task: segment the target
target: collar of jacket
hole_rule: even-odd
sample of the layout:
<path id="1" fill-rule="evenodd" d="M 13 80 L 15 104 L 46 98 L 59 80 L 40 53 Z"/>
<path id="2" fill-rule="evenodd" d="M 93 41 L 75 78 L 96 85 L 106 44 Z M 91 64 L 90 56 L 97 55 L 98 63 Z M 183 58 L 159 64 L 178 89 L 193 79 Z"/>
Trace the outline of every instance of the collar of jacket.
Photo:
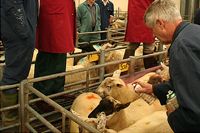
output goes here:
<path id="1" fill-rule="evenodd" d="M 103 1 L 105 0 L 102 0 L 102 2 L 104 5 L 105 7 L 109 2 L 109 0 Z"/>
<path id="2" fill-rule="evenodd" d="M 174 33 L 172 40 L 171 45 L 168 50 L 168 55 L 170 51 L 170 49 L 174 41 L 178 35 L 184 28 L 190 24 L 189 22 L 184 21 L 180 23 L 177 27 Z"/>
<path id="3" fill-rule="evenodd" d="M 89 7 L 90 6 L 86 0 L 83 4 L 84 4 L 84 5 Z M 97 3 L 95 3 L 91 6 L 97 6 L 95 4 Z"/>

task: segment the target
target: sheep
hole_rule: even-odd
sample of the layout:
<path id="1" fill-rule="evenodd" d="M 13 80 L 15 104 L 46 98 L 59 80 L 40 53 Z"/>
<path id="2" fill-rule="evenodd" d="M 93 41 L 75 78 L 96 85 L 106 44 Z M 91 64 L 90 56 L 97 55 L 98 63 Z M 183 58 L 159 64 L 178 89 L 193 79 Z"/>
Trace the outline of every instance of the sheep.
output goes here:
<path id="1" fill-rule="evenodd" d="M 96 91 L 96 93 L 100 95 L 102 97 L 104 97 L 108 95 L 112 96 L 114 98 L 122 103 L 122 104 L 137 100 L 139 98 L 139 94 L 134 91 L 133 86 L 132 84 L 125 84 L 123 80 L 118 77 L 114 77 L 114 76 L 112 77 L 108 77 L 104 79 L 104 80 L 99 86 Z M 154 72 L 149 72 L 151 73 L 148 73 L 138 79 L 137 80 L 145 82 L 149 82 L 150 79 L 150 82 L 156 82 L 151 80 L 157 80 L 157 78 L 154 79 L 149 77 L 155 77 L 158 75 Z M 160 80 L 159 81 L 161 80 L 159 76 L 158 76 Z"/>
<path id="2" fill-rule="evenodd" d="M 115 29 L 124 28 L 126 24 L 126 22 L 124 20 L 116 19 L 115 22 L 112 23 L 112 28 Z"/>
<path id="3" fill-rule="evenodd" d="M 156 111 L 151 114 L 139 120 L 127 128 L 124 129 L 119 131 L 118 133 L 152 133 L 150 132 L 157 133 L 173 133 L 173 132 L 166 120 L 167 120 L 167 116 L 165 111 Z"/>
<path id="4" fill-rule="evenodd" d="M 139 98 L 139 95 L 133 90 L 133 86 L 131 84 L 127 85 L 119 78 L 119 73 L 114 72 L 113 77 L 107 77 L 101 84 L 98 88 L 97 90 L 98 94 L 99 94 L 105 98 L 109 97 L 108 96 L 113 98 L 120 102 L 123 105 L 129 105 L 128 107 L 122 110 L 118 111 L 112 111 L 116 109 L 114 109 L 110 108 L 111 113 L 115 112 L 110 119 L 107 120 L 106 126 L 112 131 L 112 129 L 115 131 L 120 131 L 126 128 L 127 128 L 145 117 L 148 116 L 157 111 L 161 111 L 166 112 L 166 110 L 165 106 L 161 106 L 158 100 L 156 100 L 150 105 L 141 98 Z M 98 110 L 97 108 L 102 105 L 103 102 L 98 101 L 95 106 L 98 107 L 96 108 L 94 107 L 96 111 L 93 115 L 97 114 Z M 146 83 L 147 81 L 148 78 L 156 73 L 150 73 L 152 74 L 148 74 L 148 76 L 144 77 L 141 78 L 146 79 Z M 91 109 L 89 113 L 89 111 L 83 111 L 88 113 L 84 116 L 90 116 L 91 112 L 93 112 Z M 81 104 L 87 104 L 89 107 L 88 103 L 84 102 Z M 80 109 L 80 105 L 76 110 Z M 74 106 L 74 102 L 72 108 L 72 110 Z M 101 110 L 99 112 L 103 111 L 105 110 Z M 105 113 L 108 114 L 110 113 Z"/>
<path id="5" fill-rule="evenodd" d="M 107 121 L 107 127 L 116 131 L 119 131 L 128 127 L 133 124 L 137 121 L 153 113 L 153 112 L 162 110 L 162 111 L 166 112 L 166 110 L 165 106 L 161 106 L 158 100 L 155 100 L 152 105 L 147 104 L 142 98 L 139 98 L 138 94 L 134 92 L 132 85 L 127 85 L 120 79 L 116 77 L 109 77 L 105 79 L 98 88 L 97 91 L 101 96 L 105 96 L 107 95 L 111 96 L 115 99 L 116 99 L 122 103 L 125 104 L 125 103 L 133 101 L 130 105 L 130 106 L 125 109 L 115 113 L 112 117 L 112 118 Z M 146 75 L 139 79 L 137 80 L 143 80 L 147 83 L 150 78 L 148 77 L 155 76 L 156 73 L 153 72 Z M 120 124 L 119 122 L 120 120 Z"/>
<path id="6" fill-rule="evenodd" d="M 105 129 L 106 133 L 152 133 L 150 132 L 157 133 L 173 133 L 173 132 L 166 120 L 167 118 L 166 112 L 164 111 L 156 111 L 151 114 L 135 122 L 135 123 L 124 129 L 119 131 L 116 131 L 112 129 Z"/>
<path id="7" fill-rule="evenodd" d="M 128 104 L 121 104 L 120 102 L 109 96 L 108 95 L 107 99 L 101 100 L 101 97 L 96 94 L 91 92 L 86 92 L 88 93 L 83 93 L 78 96 L 74 101 L 70 109 L 71 112 L 76 115 L 81 119 L 85 121 L 91 125 L 92 126 L 100 130 L 100 131 L 104 131 L 106 128 L 105 129 L 106 124 L 106 120 L 109 119 L 109 115 L 108 117 L 104 117 L 106 116 L 110 114 L 111 113 L 106 113 L 110 111 L 111 112 L 119 111 L 122 109 L 123 109 L 130 105 Z M 102 112 L 101 114 L 97 116 L 99 118 L 95 119 L 96 118 L 89 119 L 88 117 L 90 113 L 94 110 L 100 102 L 104 104 L 101 104 L 106 106 L 102 107 L 100 107 L 108 110 L 104 113 Z M 72 121 L 70 121 L 70 132 L 75 133 L 79 133 L 79 125 Z M 111 107 L 114 110 L 110 110 Z M 84 132 L 86 132 L 85 129 Z M 107 100 L 108 99 L 110 100 Z"/>
<path id="8" fill-rule="evenodd" d="M 116 131 L 119 131 L 128 127 L 133 124 L 137 121 L 151 114 L 156 111 L 160 111 L 161 110 L 166 111 L 166 109 L 165 107 L 160 105 L 159 101 L 157 100 L 151 105 L 147 104 L 143 99 L 140 98 L 130 104 L 127 108 L 124 109 L 119 111 L 120 112 L 115 112 L 109 120 L 107 120 L 107 124 L 106 124 L 109 129 L 112 129 Z M 98 109 L 98 106 L 104 106 L 102 105 L 98 105 L 97 107 Z M 106 111 L 101 109 L 100 109 L 102 111 Z M 96 113 L 98 112 L 97 110 Z M 110 110 L 112 110 L 111 108 Z M 94 113 L 93 115 L 95 115 Z M 119 122 L 120 120 L 120 124 Z"/>
<path id="9" fill-rule="evenodd" d="M 95 109 L 100 102 L 101 101 L 101 97 L 98 95 L 94 93 L 90 92 L 86 93 L 83 93 L 78 96 L 73 102 L 70 109 L 72 112 L 72 110 L 78 113 L 81 117 L 85 117 L 88 118 L 88 116 L 93 110 L 94 109 Z M 70 132 L 73 133 L 79 133 L 79 125 L 72 121 L 70 121 Z"/>
<path id="10" fill-rule="evenodd" d="M 100 85 L 97 89 L 96 92 L 98 94 L 102 97 L 104 97 L 108 95 L 113 97 L 115 99 L 119 101 L 123 104 L 133 101 L 139 98 L 139 95 L 132 89 L 126 85 L 122 79 L 115 77 L 107 77 Z"/>

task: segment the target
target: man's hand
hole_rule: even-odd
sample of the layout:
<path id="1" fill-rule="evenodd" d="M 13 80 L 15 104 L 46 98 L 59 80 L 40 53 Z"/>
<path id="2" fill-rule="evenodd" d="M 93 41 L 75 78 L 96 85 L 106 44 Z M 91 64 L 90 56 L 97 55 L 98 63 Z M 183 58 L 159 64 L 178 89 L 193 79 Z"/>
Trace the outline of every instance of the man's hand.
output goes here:
<path id="1" fill-rule="evenodd" d="M 152 94 L 153 92 L 153 88 L 151 84 L 140 81 L 135 81 L 134 84 L 138 84 L 135 86 L 135 91 L 139 93 L 143 93 Z"/>

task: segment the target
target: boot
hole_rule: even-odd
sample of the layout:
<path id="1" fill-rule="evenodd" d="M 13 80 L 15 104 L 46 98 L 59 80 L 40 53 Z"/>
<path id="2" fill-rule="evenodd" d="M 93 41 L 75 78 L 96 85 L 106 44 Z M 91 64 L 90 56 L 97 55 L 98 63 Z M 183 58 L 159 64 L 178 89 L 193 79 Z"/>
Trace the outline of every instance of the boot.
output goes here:
<path id="1" fill-rule="evenodd" d="M 139 47 L 140 43 L 130 43 L 127 47 L 125 51 L 123 59 L 129 58 L 129 56 L 134 56 L 135 54 L 135 50 Z"/>
<path id="2" fill-rule="evenodd" d="M 3 111 L 2 114 L 2 122 L 4 126 L 6 126 L 16 123 L 18 116 L 18 110 L 16 109 L 11 109 L 13 110 Z M 11 94 L 9 94 L 2 92 L 1 101 L 1 105 L 2 109 L 4 107 L 13 106 L 11 105 L 16 105 L 18 102 L 18 95 L 17 93 Z"/>

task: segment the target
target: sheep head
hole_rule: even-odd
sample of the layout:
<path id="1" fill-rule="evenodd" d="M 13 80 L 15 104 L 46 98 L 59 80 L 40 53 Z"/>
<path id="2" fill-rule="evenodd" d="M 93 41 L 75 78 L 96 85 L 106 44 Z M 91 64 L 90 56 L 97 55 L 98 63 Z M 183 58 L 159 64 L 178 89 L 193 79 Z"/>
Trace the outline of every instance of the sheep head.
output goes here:
<path id="1" fill-rule="evenodd" d="M 96 92 L 98 94 L 102 97 L 111 96 L 111 95 L 113 96 L 114 91 L 118 90 L 119 89 L 123 89 L 121 88 L 126 87 L 126 85 L 123 80 L 119 79 L 121 78 L 111 77 L 107 77 L 100 85 L 97 89 Z M 114 96 L 113 98 L 115 98 Z"/>
<path id="2" fill-rule="evenodd" d="M 99 113 L 103 112 L 107 115 L 106 116 L 115 113 L 113 112 L 117 112 L 129 106 L 130 104 L 131 103 L 121 104 L 121 103 L 110 96 L 106 96 L 108 97 L 103 98 L 100 102 L 98 106 L 90 113 L 88 117 L 91 118 L 96 118 Z"/>

